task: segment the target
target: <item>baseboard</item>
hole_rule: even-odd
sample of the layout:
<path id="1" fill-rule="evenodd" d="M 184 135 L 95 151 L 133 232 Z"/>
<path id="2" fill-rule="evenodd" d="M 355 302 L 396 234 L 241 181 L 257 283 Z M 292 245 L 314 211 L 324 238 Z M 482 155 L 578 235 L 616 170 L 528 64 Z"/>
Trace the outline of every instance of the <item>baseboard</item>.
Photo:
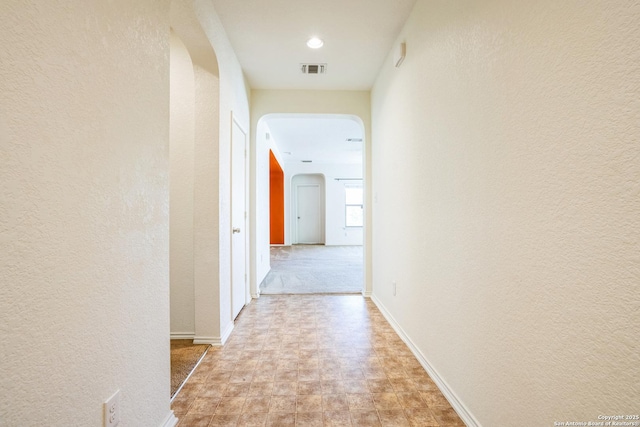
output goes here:
<path id="1" fill-rule="evenodd" d="M 193 344 L 208 344 L 214 346 L 222 346 L 222 342 L 220 337 L 195 336 L 193 340 Z"/>
<path id="2" fill-rule="evenodd" d="M 161 427 L 174 427 L 177 425 L 178 421 L 173 411 L 170 411 L 163 422 L 160 426 Z"/>
<path id="3" fill-rule="evenodd" d="M 221 337 L 194 336 L 193 340 L 193 344 L 207 344 L 218 347 L 223 346 L 229 337 L 234 327 L 234 323 L 231 321 L 223 333 Z"/>
<path id="4" fill-rule="evenodd" d="M 195 336 L 195 333 L 181 332 L 174 332 L 170 333 L 170 339 L 188 339 L 193 340 Z"/>
<path id="5" fill-rule="evenodd" d="M 384 305 L 374 294 L 370 297 L 385 318 L 400 337 L 407 345 L 411 351 L 438 387 L 442 393 L 465 424 L 469 427 L 481 427 L 480 424 L 435 369 L 429 362 L 422 352 L 418 349 Z"/>
<path id="6" fill-rule="evenodd" d="M 367 298 L 371 298 L 372 296 L 372 292 L 370 291 L 363 290 L 362 293 L 363 297 Z"/>
<path id="7" fill-rule="evenodd" d="M 228 339 L 234 328 L 234 322 L 232 321 L 231 323 L 230 321 L 227 327 L 223 333 L 221 337 L 221 345 L 224 345 Z"/>

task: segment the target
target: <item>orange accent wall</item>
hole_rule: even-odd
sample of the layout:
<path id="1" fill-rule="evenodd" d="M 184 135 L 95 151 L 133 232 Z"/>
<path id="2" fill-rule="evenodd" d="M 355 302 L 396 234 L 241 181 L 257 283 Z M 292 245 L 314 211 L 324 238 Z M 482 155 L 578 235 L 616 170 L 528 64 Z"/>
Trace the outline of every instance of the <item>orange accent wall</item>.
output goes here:
<path id="1" fill-rule="evenodd" d="M 270 244 L 284 244 L 284 173 L 282 168 L 271 150 L 270 151 L 270 159 L 269 163 L 270 169 Z"/>

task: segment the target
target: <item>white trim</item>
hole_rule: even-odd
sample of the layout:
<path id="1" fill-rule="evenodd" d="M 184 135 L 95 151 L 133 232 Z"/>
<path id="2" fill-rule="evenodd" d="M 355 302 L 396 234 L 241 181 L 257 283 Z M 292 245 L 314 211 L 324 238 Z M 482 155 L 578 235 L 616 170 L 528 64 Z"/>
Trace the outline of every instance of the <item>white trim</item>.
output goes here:
<path id="1" fill-rule="evenodd" d="M 191 332 L 192 333 L 186 332 L 174 332 L 170 333 L 170 339 L 174 340 L 175 339 L 189 339 L 193 340 L 195 336 L 195 333 Z"/>
<path id="2" fill-rule="evenodd" d="M 198 337 L 194 337 L 193 344 L 208 344 L 214 346 L 218 346 L 218 347 L 223 345 L 222 341 L 220 337 L 216 337 L 196 336 Z"/>
<path id="3" fill-rule="evenodd" d="M 231 321 L 223 333 L 221 337 L 217 337 L 197 336 L 193 338 L 193 344 L 207 344 L 218 347 L 223 346 L 229 337 L 234 327 L 234 323 Z"/>
<path id="4" fill-rule="evenodd" d="M 385 318 L 396 332 L 409 348 L 428 374 L 436 384 L 442 393 L 465 424 L 469 427 L 481 427 L 480 424 L 449 386 L 446 382 L 439 374 L 436 369 L 432 366 L 424 355 L 411 340 L 391 314 L 376 296 L 372 294 L 371 298 Z"/>
<path id="5" fill-rule="evenodd" d="M 362 293 L 363 297 L 366 298 L 371 298 L 372 296 L 372 292 L 370 291 L 363 290 Z"/>
<path id="6" fill-rule="evenodd" d="M 166 415 L 165 419 L 160 426 L 161 427 L 175 427 L 178 423 L 178 419 L 175 415 L 173 411 L 171 410 L 167 416 Z"/>
<path id="7" fill-rule="evenodd" d="M 229 322 L 228 326 L 222 334 L 221 339 L 221 345 L 223 345 L 225 344 L 234 328 L 234 322 L 232 321 L 233 322 Z"/>

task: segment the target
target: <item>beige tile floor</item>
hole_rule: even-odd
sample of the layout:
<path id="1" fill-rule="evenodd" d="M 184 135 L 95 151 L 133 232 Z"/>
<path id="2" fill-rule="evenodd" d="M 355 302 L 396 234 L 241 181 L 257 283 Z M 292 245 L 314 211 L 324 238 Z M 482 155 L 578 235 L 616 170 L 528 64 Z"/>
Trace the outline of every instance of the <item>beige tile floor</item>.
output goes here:
<path id="1" fill-rule="evenodd" d="M 179 419 L 179 427 L 198 426 L 397 426 L 465 426 L 419 363 L 370 300 L 356 295 L 283 295 L 279 296 L 263 296 L 246 307 L 236 321 L 235 328 L 226 345 L 221 348 L 211 348 L 196 370 L 173 401 L 172 408 Z"/>

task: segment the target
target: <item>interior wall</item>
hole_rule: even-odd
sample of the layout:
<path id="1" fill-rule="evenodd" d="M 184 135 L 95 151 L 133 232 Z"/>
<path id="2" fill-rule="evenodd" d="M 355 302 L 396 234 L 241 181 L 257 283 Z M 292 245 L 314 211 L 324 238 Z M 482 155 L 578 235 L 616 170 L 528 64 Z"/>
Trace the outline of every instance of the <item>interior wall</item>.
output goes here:
<path id="1" fill-rule="evenodd" d="M 9 426 L 38 425 L 102 426 L 104 401 L 120 389 L 121 424 L 159 426 L 170 423 L 169 388 L 169 36 L 169 2 L 164 0 L 112 1 L 77 0 L 34 2 L 7 0 L 0 5 L 0 38 L 3 42 L 0 57 L 0 273 L 0 395 L 0 424 Z"/>
<path id="2" fill-rule="evenodd" d="M 213 337 L 212 343 L 223 343 L 233 329 L 233 321 L 231 315 L 231 154 L 231 131 L 232 115 L 250 137 L 249 106 L 250 90 L 247 85 L 240 65 L 218 16 L 210 0 L 193 0 L 193 7 L 199 23 L 216 55 L 219 71 L 219 101 L 218 166 L 216 187 L 219 191 L 217 209 L 219 214 L 216 225 L 218 229 L 217 249 L 215 259 L 218 266 L 218 273 L 215 280 L 216 296 L 219 300 L 219 312 L 217 313 L 220 335 Z"/>
<path id="3" fill-rule="evenodd" d="M 251 228 L 252 234 L 251 285 L 252 295 L 257 295 L 258 286 L 269 271 L 269 243 L 268 201 L 260 197 L 259 184 L 268 178 L 268 155 L 261 155 L 265 148 L 265 134 L 267 130 L 264 126 L 264 116 L 269 114 L 288 113 L 321 114 L 342 114 L 354 116 L 361 120 L 364 130 L 363 172 L 365 180 L 365 205 L 370 207 L 372 202 L 370 188 L 366 183 L 371 183 L 371 153 L 370 146 L 371 124 L 370 118 L 371 114 L 370 93 L 366 91 L 325 91 L 283 90 L 255 90 L 251 90 L 251 180 L 252 184 L 251 195 Z M 365 248 L 365 295 L 371 295 L 371 244 L 371 228 L 366 226 L 367 234 L 363 237 Z M 371 224 L 371 209 L 365 208 L 365 225 Z"/>
<path id="4" fill-rule="evenodd" d="M 284 172 L 272 150 L 269 150 L 269 201 L 270 243 L 271 245 L 278 244 L 283 245 L 285 242 L 285 214 L 284 209 L 285 203 L 284 190 L 285 192 Z"/>
<path id="5" fill-rule="evenodd" d="M 175 338 L 193 337 L 195 333 L 194 261 L 194 114 L 195 88 L 193 64 L 188 51 L 181 39 L 172 30 L 171 34 L 170 57 L 170 147 L 169 151 L 170 167 L 170 275 L 171 336 Z"/>
<path id="6" fill-rule="evenodd" d="M 191 221 L 191 263 L 183 262 L 185 270 L 189 269 L 193 284 L 188 293 L 184 292 L 184 301 L 190 299 L 189 312 L 184 312 L 193 322 L 192 331 L 171 328 L 174 338 L 193 336 L 196 343 L 223 344 L 233 327 L 231 315 L 231 256 L 231 155 L 230 146 L 232 114 L 245 129 L 249 129 L 248 104 L 248 92 L 240 66 L 210 1 L 202 0 L 186 1 L 174 1 L 171 5 L 171 26 L 184 43 L 192 60 L 192 84 L 187 88 L 175 87 L 180 96 L 188 96 L 194 107 L 190 111 L 190 134 L 181 133 L 181 137 L 189 140 L 191 153 L 189 163 L 184 162 L 183 173 L 192 176 L 192 181 L 180 186 L 176 203 L 180 203 L 180 198 L 189 198 L 192 204 L 190 221 L 177 217 L 183 228 Z M 172 259 L 172 271 L 175 262 L 181 261 Z M 179 212 L 185 206 L 176 207 Z"/>
<path id="7" fill-rule="evenodd" d="M 635 414 L 640 397 L 640 353 L 639 336 L 640 276 L 640 69 L 640 8 L 636 2 L 562 1 L 515 2 L 506 0 L 418 2 L 397 42 L 406 41 L 407 55 L 401 68 L 393 68 L 391 53 L 381 70 L 372 92 L 374 198 L 374 297 L 438 375 L 470 425 L 552 425 L 556 421 L 597 421 L 602 414 Z M 397 233 L 401 224 L 410 224 L 411 232 Z M 397 295 L 391 289 L 396 281 Z"/>
<path id="8" fill-rule="evenodd" d="M 203 67 L 194 65 L 195 91 L 194 177 L 194 237 L 194 256 L 195 342 L 218 344 L 221 339 L 222 329 L 217 313 L 224 302 L 220 298 L 219 286 L 216 279 L 219 275 L 220 267 L 218 262 L 219 240 L 219 189 L 216 183 L 218 174 L 219 156 L 219 135 L 220 119 L 219 115 L 220 83 L 219 77 Z"/>

